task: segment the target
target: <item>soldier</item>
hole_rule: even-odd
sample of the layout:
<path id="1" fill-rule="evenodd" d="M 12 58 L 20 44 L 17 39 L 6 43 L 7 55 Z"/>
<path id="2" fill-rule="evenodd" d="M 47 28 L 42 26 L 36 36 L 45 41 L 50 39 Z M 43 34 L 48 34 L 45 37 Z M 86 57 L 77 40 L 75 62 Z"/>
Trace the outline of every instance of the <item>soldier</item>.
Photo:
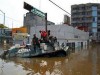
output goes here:
<path id="1" fill-rule="evenodd" d="M 36 34 L 34 34 L 32 40 L 32 44 L 34 48 L 35 52 L 36 51 L 36 47 L 39 47 L 40 49 L 40 44 L 38 38 L 37 39 Z"/>

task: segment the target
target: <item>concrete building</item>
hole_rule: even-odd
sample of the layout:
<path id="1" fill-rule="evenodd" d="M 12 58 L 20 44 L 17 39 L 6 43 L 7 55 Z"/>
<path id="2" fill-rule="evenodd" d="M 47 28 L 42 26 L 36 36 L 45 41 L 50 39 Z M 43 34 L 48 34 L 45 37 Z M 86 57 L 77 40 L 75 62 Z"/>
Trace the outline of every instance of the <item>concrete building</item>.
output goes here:
<path id="1" fill-rule="evenodd" d="M 5 39 L 7 43 L 10 44 L 11 44 L 13 40 L 12 39 L 12 30 L 10 29 L 4 28 L 0 28 L 0 43 L 4 43 L 4 41 Z"/>
<path id="2" fill-rule="evenodd" d="M 82 26 L 88 29 L 90 37 L 92 38 L 90 39 L 97 40 L 95 41 L 100 42 L 100 3 L 88 3 L 86 4 L 72 5 L 71 8 L 71 15 L 72 13 L 71 18 L 71 22 L 72 26 L 77 27 L 75 26 L 79 27 L 77 26 Z"/>
<path id="3" fill-rule="evenodd" d="M 70 18 L 69 16 L 65 15 L 64 16 L 64 24 L 71 25 Z"/>
<path id="4" fill-rule="evenodd" d="M 55 37 L 57 37 L 57 39 L 60 44 L 64 43 L 74 46 L 76 48 L 80 47 L 81 45 L 81 47 L 87 45 L 89 39 L 89 35 L 88 32 L 85 32 L 77 29 L 71 26 L 69 26 L 65 24 L 61 25 L 49 25 L 48 27 L 48 31 L 49 29 L 51 33 L 49 34 Z M 38 26 L 36 27 L 31 27 L 30 32 L 30 43 L 31 43 L 33 36 L 33 34 L 36 34 L 38 38 L 40 38 L 40 34 L 39 31 L 41 30 L 45 30 L 45 26 Z"/>
<path id="5" fill-rule="evenodd" d="M 24 16 L 24 27 L 27 27 L 28 31 L 29 34 L 30 32 L 30 28 L 34 26 L 41 26 L 45 25 L 46 21 L 45 22 L 45 17 L 44 16 L 40 16 L 36 14 L 33 13 L 33 12 L 29 12 L 25 14 L 27 15 Z M 47 21 L 47 25 L 54 25 L 56 24 L 50 21 Z"/>
<path id="6" fill-rule="evenodd" d="M 27 32 L 27 28 L 23 27 L 19 28 L 12 28 L 12 32 L 13 40 L 13 44 L 17 44 L 24 45 L 28 43 L 28 38 L 29 36 Z"/>

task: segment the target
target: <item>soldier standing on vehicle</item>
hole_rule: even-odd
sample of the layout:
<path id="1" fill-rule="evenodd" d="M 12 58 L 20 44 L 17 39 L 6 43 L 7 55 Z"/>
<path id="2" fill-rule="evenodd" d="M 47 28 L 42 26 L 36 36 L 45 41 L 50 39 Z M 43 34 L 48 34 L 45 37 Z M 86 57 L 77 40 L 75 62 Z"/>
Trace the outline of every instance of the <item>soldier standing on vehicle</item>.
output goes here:
<path id="1" fill-rule="evenodd" d="M 38 38 L 37 39 L 36 34 L 34 34 L 32 40 L 32 44 L 34 48 L 34 49 L 36 53 L 36 47 L 39 47 L 40 49 L 40 44 Z"/>

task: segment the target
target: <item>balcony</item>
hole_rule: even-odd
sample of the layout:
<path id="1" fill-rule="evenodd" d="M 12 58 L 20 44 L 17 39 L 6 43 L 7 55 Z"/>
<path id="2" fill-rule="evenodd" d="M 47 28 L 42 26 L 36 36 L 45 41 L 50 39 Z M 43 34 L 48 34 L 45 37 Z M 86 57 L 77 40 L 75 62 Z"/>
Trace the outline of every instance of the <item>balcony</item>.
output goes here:
<path id="1" fill-rule="evenodd" d="M 91 11 L 92 11 L 92 8 L 87 9 L 84 11 L 88 11 L 86 12 Z"/>
<path id="2" fill-rule="evenodd" d="M 86 15 L 78 15 L 78 17 L 84 17 Z"/>
<path id="3" fill-rule="evenodd" d="M 70 17 L 74 18 L 79 16 L 78 15 L 73 15 Z"/>
<path id="4" fill-rule="evenodd" d="M 77 10 L 72 10 L 71 12 L 73 13 L 79 11 Z"/>
<path id="5" fill-rule="evenodd" d="M 79 10 L 77 11 L 79 12 L 85 12 L 85 10 L 81 10 L 83 9 Z"/>
<path id="6" fill-rule="evenodd" d="M 91 20 L 84 20 L 85 23 L 91 23 L 93 21 Z"/>
<path id="7" fill-rule="evenodd" d="M 77 23 L 77 21 L 72 21 L 72 23 Z"/>
<path id="8" fill-rule="evenodd" d="M 88 14 L 90 15 L 85 15 L 85 17 L 92 17 L 92 14 Z"/>
<path id="9" fill-rule="evenodd" d="M 77 20 L 79 21 L 75 20 L 77 21 L 72 21 L 72 23 L 92 23 L 92 20 Z"/>

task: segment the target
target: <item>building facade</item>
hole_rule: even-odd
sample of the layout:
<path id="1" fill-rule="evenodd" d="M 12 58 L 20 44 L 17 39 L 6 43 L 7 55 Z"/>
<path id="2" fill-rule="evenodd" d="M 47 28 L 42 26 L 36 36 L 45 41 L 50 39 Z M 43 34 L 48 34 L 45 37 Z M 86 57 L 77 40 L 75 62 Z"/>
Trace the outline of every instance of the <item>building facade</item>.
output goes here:
<path id="1" fill-rule="evenodd" d="M 0 42 L 1 44 L 5 42 L 4 41 L 5 39 L 7 44 L 12 44 L 13 40 L 12 39 L 12 29 L 0 28 Z"/>
<path id="2" fill-rule="evenodd" d="M 27 32 L 27 28 L 26 27 L 22 27 L 20 28 L 12 28 L 12 32 L 13 40 L 13 44 L 17 44 L 24 45 L 28 43 L 28 38 L 29 36 Z"/>
<path id="3" fill-rule="evenodd" d="M 33 13 L 33 12 L 29 12 L 25 14 L 27 15 L 24 16 L 24 27 L 27 27 L 28 32 L 30 35 L 30 28 L 33 27 L 38 26 L 42 26 L 46 24 L 46 21 L 44 16 L 40 16 L 36 14 Z M 47 25 L 54 25 L 56 24 L 50 21 L 47 21 Z"/>
<path id="4" fill-rule="evenodd" d="M 69 16 L 65 15 L 64 16 L 64 24 L 71 25 L 70 18 Z"/>
<path id="5" fill-rule="evenodd" d="M 90 39 L 97 41 L 95 42 L 100 42 L 100 4 L 98 3 L 89 3 L 85 4 L 73 5 L 71 7 L 71 25 L 75 27 L 80 27 L 81 26 L 85 28 L 86 28 L 89 33 Z"/>
<path id="6" fill-rule="evenodd" d="M 89 33 L 87 32 L 82 31 L 71 26 L 69 26 L 65 24 L 62 24 L 58 25 L 48 25 L 47 29 L 48 28 L 49 31 L 50 29 L 50 36 L 58 37 L 57 38 L 57 39 L 60 44 L 65 43 L 69 45 L 75 47 L 73 48 L 77 48 L 82 47 L 87 45 L 89 38 Z M 33 36 L 35 33 L 36 35 L 40 40 L 41 34 L 38 32 L 41 30 L 45 30 L 45 26 L 39 26 L 35 27 L 31 27 L 30 32 L 31 32 L 30 37 L 31 38 L 29 39 L 31 44 Z"/>

